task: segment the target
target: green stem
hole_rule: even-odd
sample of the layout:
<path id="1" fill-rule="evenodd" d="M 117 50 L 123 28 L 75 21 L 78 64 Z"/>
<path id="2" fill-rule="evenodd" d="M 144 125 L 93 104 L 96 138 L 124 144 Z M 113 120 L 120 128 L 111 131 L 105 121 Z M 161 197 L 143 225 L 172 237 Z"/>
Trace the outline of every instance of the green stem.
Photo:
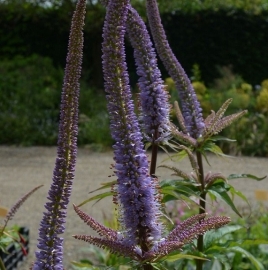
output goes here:
<path id="1" fill-rule="evenodd" d="M 0 269 L 2 270 L 6 270 L 6 269 L 2 260 L 0 256 Z"/>
<path id="2" fill-rule="evenodd" d="M 196 154 L 197 155 L 197 159 L 199 170 L 198 168 L 199 174 L 199 181 L 201 185 L 201 192 L 199 204 L 199 214 L 202 214 L 206 212 L 206 196 L 204 178 L 204 172 L 202 159 L 202 155 L 198 150 Z M 198 239 L 197 240 L 197 248 L 199 252 L 203 252 L 203 235 L 199 235 Z M 196 270 L 202 270 L 203 264 L 203 260 L 196 260 Z"/>

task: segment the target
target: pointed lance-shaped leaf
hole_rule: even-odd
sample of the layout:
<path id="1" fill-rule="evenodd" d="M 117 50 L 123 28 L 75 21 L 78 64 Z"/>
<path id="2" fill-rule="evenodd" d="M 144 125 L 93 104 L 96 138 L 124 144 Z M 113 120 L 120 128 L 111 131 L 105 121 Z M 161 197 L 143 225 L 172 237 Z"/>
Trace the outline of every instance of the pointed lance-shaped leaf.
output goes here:
<path id="1" fill-rule="evenodd" d="M 72 183 L 74 175 L 77 151 L 78 117 L 79 80 L 81 73 L 83 41 L 83 32 L 86 4 L 86 0 L 80 0 L 77 4 L 72 20 L 69 41 L 64 80 L 61 98 L 59 129 L 57 155 L 52 182 L 48 195 L 48 201 L 45 205 L 46 211 L 40 224 L 38 244 L 37 246 L 39 250 L 36 253 L 36 260 L 33 266 L 33 270 L 46 270 L 55 269 L 59 270 L 63 269 L 63 238 L 58 237 L 65 231 L 64 224 L 66 220 L 66 211 L 71 193 Z"/>

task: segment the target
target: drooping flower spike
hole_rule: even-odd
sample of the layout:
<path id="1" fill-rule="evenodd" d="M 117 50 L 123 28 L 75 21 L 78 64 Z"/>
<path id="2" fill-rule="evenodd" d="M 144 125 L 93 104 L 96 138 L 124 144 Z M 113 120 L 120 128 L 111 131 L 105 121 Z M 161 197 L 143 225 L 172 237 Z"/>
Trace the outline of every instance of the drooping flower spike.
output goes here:
<path id="1" fill-rule="evenodd" d="M 163 80 L 161 78 L 161 73 L 157 65 L 157 61 L 156 54 L 144 22 L 135 9 L 129 7 L 126 28 L 129 39 L 134 50 L 134 56 L 137 68 L 137 73 L 139 77 L 140 99 L 141 107 L 142 126 L 145 132 L 146 140 L 153 142 L 167 141 L 170 137 L 169 114 L 170 106 L 168 100 L 169 96 L 165 88 Z"/>
<path id="2" fill-rule="evenodd" d="M 125 58 L 124 44 L 125 28 L 129 6 L 129 1 L 125 0 L 113 0 L 108 3 L 103 35 L 103 65 L 105 85 L 105 91 L 107 92 L 108 108 L 111 123 L 110 127 L 112 136 L 115 141 L 114 149 L 115 171 L 117 178 L 117 193 L 121 211 L 121 221 L 125 230 L 125 240 L 127 244 L 132 246 L 139 245 L 145 252 L 149 247 L 151 242 L 157 240 L 161 237 L 162 226 L 159 220 L 160 213 L 159 206 L 156 196 L 155 181 L 148 175 L 148 162 L 145 150 L 143 149 L 142 136 L 139 127 L 137 117 L 134 112 L 134 105 L 131 99 L 131 94 Z"/>
<path id="3" fill-rule="evenodd" d="M 169 116 L 170 106 L 168 102 L 169 96 L 165 88 L 164 82 L 161 78 L 161 73 L 157 65 L 157 59 L 155 51 L 145 24 L 144 22 L 136 10 L 129 4 L 126 26 L 127 35 L 134 50 L 134 56 L 137 68 L 137 73 L 139 76 L 139 80 L 141 111 L 141 121 L 145 136 L 148 141 L 156 143 L 166 141 L 170 136 Z M 108 0 L 101 0 L 101 2 L 104 6 L 108 6 Z"/>
<path id="4" fill-rule="evenodd" d="M 75 12 L 72 19 L 71 30 L 70 34 L 66 67 L 61 98 L 60 118 L 59 127 L 57 155 L 53 177 L 51 186 L 47 197 L 49 201 L 45 205 L 46 211 L 40 224 L 38 244 L 37 246 L 39 250 L 36 253 L 36 260 L 33 266 L 34 270 L 63 270 L 63 238 L 59 237 L 65 230 L 64 224 L 66 220 L 66 211 L 69 200 L 71 194 L 72 184 L 74 177 L 74 173 L 77 151 L 78 115 L 79 80 L 81 73 L 83 38 L 82 30 L 84 25 L 86 2 L 85 0 L 80 0 L 77 4 Z"/>
<path id="5" fill-rule="evenodd" d="M 75 238 L 85 241 L 100 247 L 108 249 L 110 252 L 131 258 L 142 263 L 151 262 L 159 257 L 164 256 L 170 252 L 180 248 L 185 243 L 190 241 L 207 230 L 229 223 L 229 218 L 219 217 L 202 221 L 205 216 L 195 219 L 185 220 L 186 228 L 179 228 L 172 232 L 172 239 L 166 238 L 162 238 L 164 234 L 160 218 L 160 214 L 156 184 L 156 180 L 148 175 L 148 161 L 143 146 L 141 132 L 138 124 L 138 120 L 134 112 L 134 107 L 131 96 L 125 59 L 124 40 L 128 11 L 130 7 L 128 0 L 110 0 L 108 3 L 103 35 L 104 40 L 103 45 L 103 65 L 105 84 L 105 89 L 107 93 L 108 107 L 111 124 L 111 130 L 112 136 L 115 141 L 114 149 L 115 171 L 117 178 L 117 199 L 121 212 L 120 223 L 122 231 L 117 232 L 102 225 L 76 207 L 75 210 L 83 221 L 98 233 L 100 237 L 95 237 L 84 235 L 74 235 Z M 182 241 L 176 240 L 180 237 Z"/>
<path id="6" fill-rule="evenodd" d="M 190 81 L 184 70 L 172 51 L 169 45 L 161 20 L 156 0 L 146 0 L 147 14 L 151 31 L 155 44 L 158 54 L 169 74 L 174 80 L 179 93 L 180 101 L 182 109 L 182 112 L 187 131 L 189 135 L 196 139 L 201 136 L 204 128 L 204 122 L 202 114 L 202 110 L 199 102 L 197 98 L 196 94 Z"/>

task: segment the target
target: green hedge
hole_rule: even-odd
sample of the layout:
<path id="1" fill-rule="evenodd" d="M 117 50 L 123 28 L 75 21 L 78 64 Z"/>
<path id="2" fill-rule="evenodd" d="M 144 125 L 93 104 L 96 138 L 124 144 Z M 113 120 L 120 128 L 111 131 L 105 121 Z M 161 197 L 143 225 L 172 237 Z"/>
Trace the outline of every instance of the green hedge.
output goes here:
<path id="1" fill-rule="evenodd" d="M 248 14 L 242 11 L 234 10 L 224 10 L 214 11 L 208 10 L 191 14 L 185 14 L 177 12 L 174 14 L 167 14 L 163 15 L 163 23 L 172 47 L 175 53 L 182 65 L 189 75 L 193 64 L 198 63 L 202 72 L 202 79 L 208 84 L 220 75 L 216 66 L 232 66 L 234 72 L 239 74 L 248 82 L 254 85 L 268 77 L 268 52 L 267 48 L 268 40 L 268 13 L 258 15 Z"/>
<path id="2" fill-rule="evenodd" d="M 1 109 L 0 114 L 0 144 L 22 144 L 26 145 L 37 144 L 55 144 L 57 136 L 57 121 L 59 110 L 60 91 L 63 74 L 62 70 L 55 68 L 49 58 L 44 58 L 33 55 L 32 57 L 24 58 L 19 56 L 14 58 L 13 61 L 6 60 L 0 62 L 0 90 L 1 96 L 0 105 Z"/>
<path id="3" fill-rule="evenodd" d="M 51 59 L 35 55 L 26 58 L 18 56 L 10 60 L 0 61 L 0 91 L 1 95 L 0 104 L 0 144 L 33 145 L 56 145 L 59 115 L 60 99 L 63 77 L 63 70 L 54 67 Z M 95 144 L 99 149 L 98 145 L 111 146 L 112 142 L 109 132 L 109 122 L 106 110 L 106 102 L 104 94 L 101 91 L 98 95 L 95 90 L 90 89 L 82 82 L 80 102 L 79 139 L 78 144 Z"/>
<path id="4" fill-rule="evenodd" d="M 236 9 L 230 10 L 214 10 L 209 9 L 192 13 L 178 12 L 162 14 L 163 21 L 168 37 L 176 55 L 188 74 L 192 73 L 190 68 L 196 63 L 201 66 L 203 80 L 209 85 L 218 75 L 216 66 L 232 65 L 235 72 L 242 75 L 244 79 L 252 84 L 256 84 L 268 77 L 268 56 L 267 52 L 268 36 L 268 12 L 263 12 L 256 15 Z M 58 8 L 44 8 L 28 4 L 20 5 L 0 3 L 0 59 L 11 58 L 20 54 L 27 56 L 34 54 L 50 57 L 53 61 L 54 66 L 64 67 L 67 48 L 68 34 L 73 6 L 68 1 Z M 89 6 L 87 10 L 85 30 L 85 47 L 83 69 L 83 78 L 93 86 L 102 89 L 101 46 L 102 38 L 101 34 L 105 10 L 99 4 Z M 132 84 L 136 84 L 135 68 L 130 45 L 127 49 Z"/>

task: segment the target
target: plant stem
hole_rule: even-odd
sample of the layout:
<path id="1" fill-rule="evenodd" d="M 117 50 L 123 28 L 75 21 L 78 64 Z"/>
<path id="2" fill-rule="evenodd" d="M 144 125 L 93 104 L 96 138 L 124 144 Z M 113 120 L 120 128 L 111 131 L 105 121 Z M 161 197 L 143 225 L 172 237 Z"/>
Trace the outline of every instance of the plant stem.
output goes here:
<path id="1" fill-rule="evenodd" d="M 158 150 L 158 144 L 153 141 L 152 146 L 151 162 L 150 167 L 150 175 L 155 175 L 156 169 L 157 158 Z M 152 265 L 148 264 L 144 264 L 143 267 L 144 270 L 152 270 L 154 269 Z M 156 139 L 158 136 L 158 131 L 157 129 L 154 135 L 154 139 Z M 148 251 L 148 249 L 146 246 L 146 251 Z"/>
<path id="2" fill-rule="evenodd" d="M 151 162 L 150 167 L 150 175 L 154 175 L 156 171 L 157 156 L 158 152 L 158 145 L 159 144 L 155 143 L 155 141 L 158 137 L 158 129 L 156 129 L 153 139 L 152 146 Z"/>
<path id="3" fill-rule="evenodd" d="M 199 174 L 199 181 L 201 185 L 201 192 L 199 204 L 199 214 L 202 214 L 206 212 L 206 196 L 204 178 L 204 172 L 202 159 L 202 155 L 198 150 L 196 154 L 197 155 L 197 159 L 199 170 L 198 168 Z M 203 252 L 203 235 L 199 235 L 198 239 L 197 240 L 197 248 L 199 252 Z M 196 260 L 196 270 L 202 270 L 203 262 L 203 260 Z"/>
<path id="4" fill-rule="evenodd" d="M 154 269 L 152 265 L 148 264 L 144 265 L 143 264 L 143 269 L 146 270 L 153 270 Z"/>
<path id="5" fill-rule="evenodd" d="M 154 175 L 156 171 L 157 156 L 158 150 L 158 145 L 157 143 L 153 143 L 152 146 L 151 164 L 150 165 L 150 175 Z"/>
<path id="6" fill-rule="evenodd" d="M 0 269 L 2 270 L 6 270 L 6 269 L 2 260 L 0 256 Z"/>

